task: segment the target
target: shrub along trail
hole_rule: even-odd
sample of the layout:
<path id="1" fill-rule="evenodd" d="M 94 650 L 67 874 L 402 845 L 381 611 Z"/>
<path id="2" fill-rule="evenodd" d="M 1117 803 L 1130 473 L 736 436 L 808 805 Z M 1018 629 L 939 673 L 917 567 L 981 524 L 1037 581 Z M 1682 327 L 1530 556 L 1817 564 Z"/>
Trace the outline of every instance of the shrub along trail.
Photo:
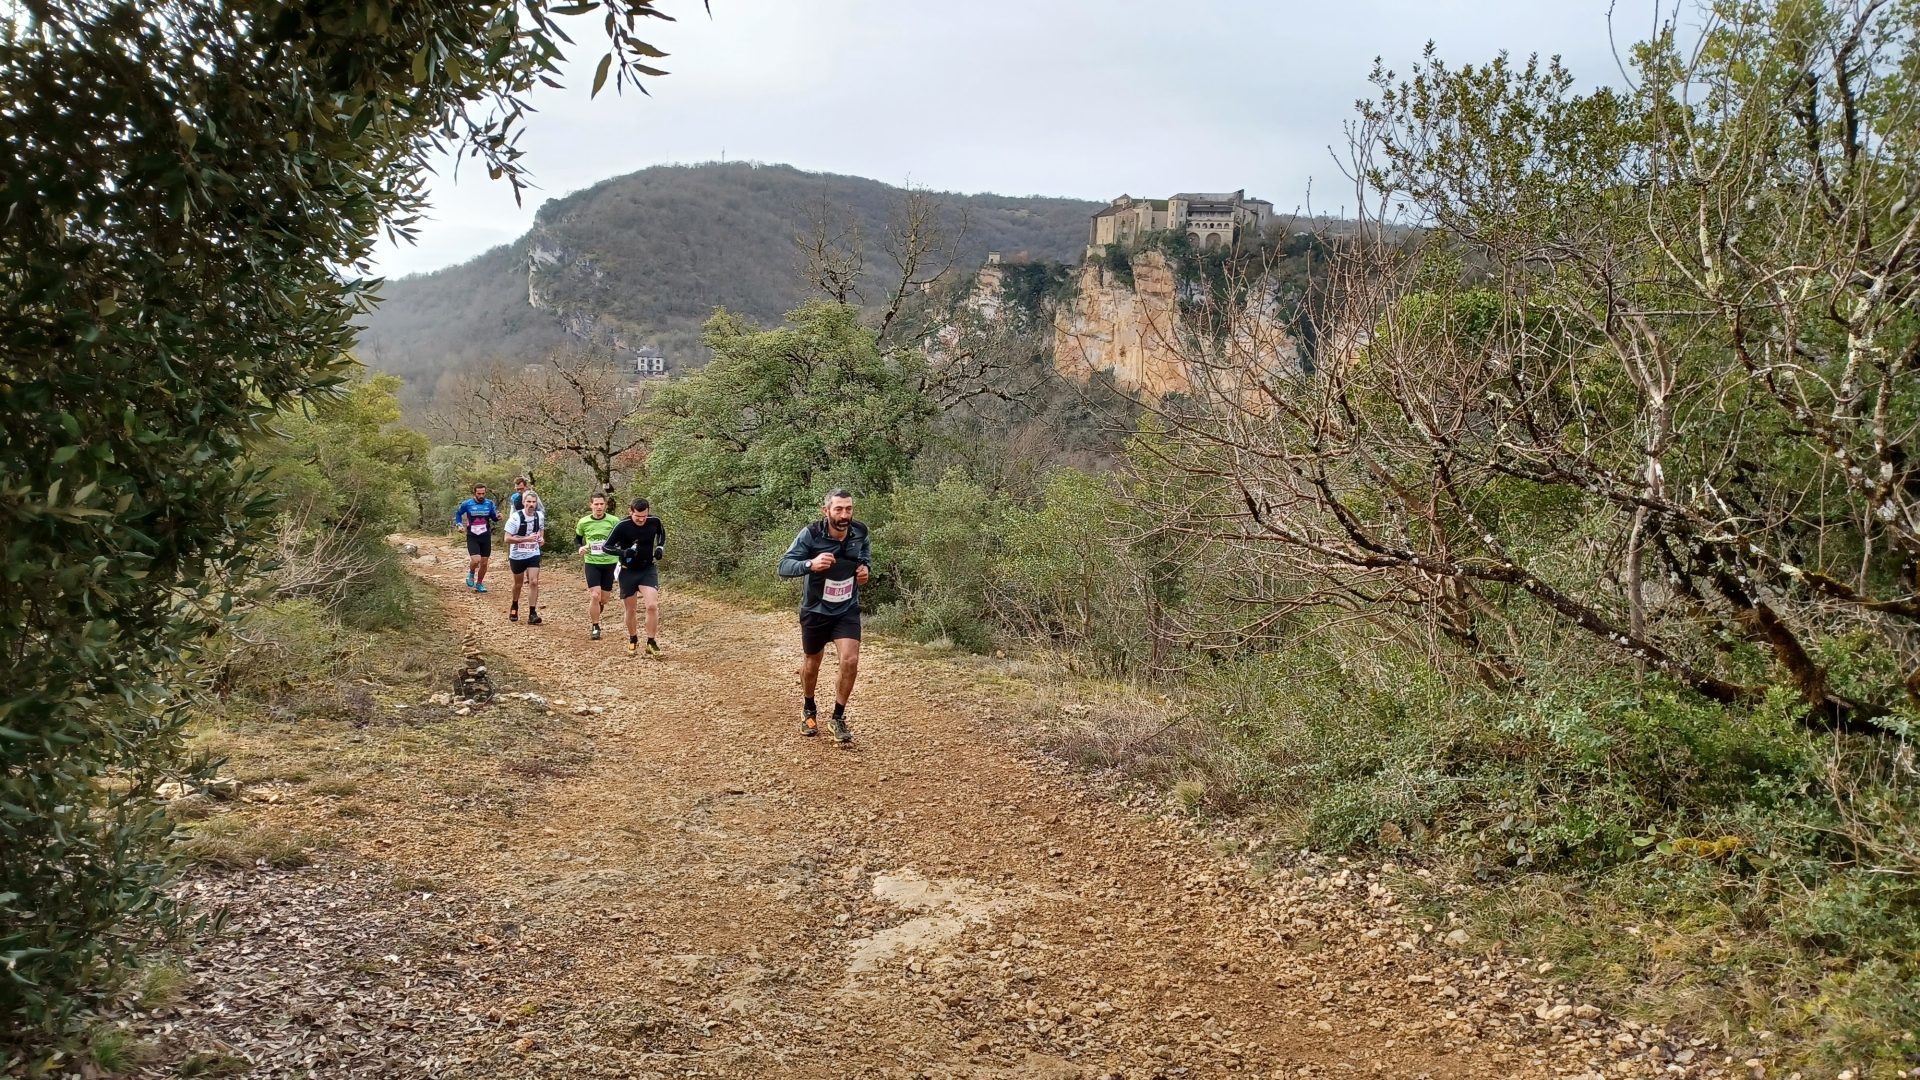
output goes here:
<path id="1" fill-rule="evenodd" d="M 254 874 L 253 895 L 282 872 L 303 892 L 377 906 L 373 939 L 331 931 L 338 914 L 299 929 L 315 945 L 301 985 L 323 985 L 333 970 L 377 973 L 343 1027 L 338 1008 L 306 1007 L 335 1040 L 314 1075 L 541 1077 L 1062 1077 L 1291 1076 L 1491 1077 L 1713 1075 L 1721 1059 L 1638 1029 L 1626 1032 L 1434 928 L 1408 923 L 1390 888 L 1360 872 L 1302 865 L 1256 879 L 1174 824 L 1138 815 L 1020 757 L 994 735 L 981 688 L 956 667 L 869 640 L 854 705 L 855 747 L 797 736 L 796 634 L 789 616 L 750 612 L 668 587 L 662 662 L 629 657 L 615 617 L 603 642 L 587 641 L 576 577 L 550 570 L 542 628 L 506 622 L 506 577 L 485 597 L 463 589 L 464 559 L 423 538 L 417 566 L 457 625 L 473 625 L 505 695 L 540 694 L 562 734 L 468 763 L 494 795 L 469 800 L 414 797 L 337 830 L 344 851 L 307 870 Z M 220 1034 L 264 1075 L 304 1075 L 267 1040 L 250 1043 L 229 1002 Z M 248 940 L 288 932 L 238 912 L 231 956 L 251 956 Z M 385 874 L 395 900 L 366 897 L 364 881 Z M 297 798 L 265 809 L 300 822 Z M 468 721 L 528 704 L 514 696 Z M 224 962 L 221 981 L 258 978 Z"/>

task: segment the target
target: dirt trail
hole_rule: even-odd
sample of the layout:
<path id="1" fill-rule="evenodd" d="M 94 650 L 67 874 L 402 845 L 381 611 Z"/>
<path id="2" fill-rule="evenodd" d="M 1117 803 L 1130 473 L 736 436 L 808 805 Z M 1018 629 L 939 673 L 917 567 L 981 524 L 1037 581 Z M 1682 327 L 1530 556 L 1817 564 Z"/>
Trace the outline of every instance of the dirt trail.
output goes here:
<path id="1" fill-rule="evenodd" d="M 1348 874 L 1258 884 L 1173 826 L 1130 813 L 1022 760 L 996 738 L 975 692 L 957 671 L 870 639 L 853 707 L 854 747 L 797 736 L 796 634 L 791 617 L 750 612 L 674 590 L 668 572 L 661 661 L 629 657 L 614 614 L 605 641 L 588 641 L 576 577 L 549 570 L 542 628 L 506 622 L 506 575 L 484 596 L 463 588 L 464 560 L 423 538 L 436 560 L 415 561 L 453 619 L 470 622 L 485 653 L 507 660 L 501 691 L 540 693 L 581 735 L 551 755 L 527 746 L 511 766 L 530 780 L 511 800 L 390 820 L 355 853 L 449 885 L 440 943 L 459 984 L 464 1025 L 438 1020 L 461 1065 L 432 1076 L 1012 1077 L 1300 1076 L 1503 1077 L 1574 1075 L 1587 1070 L 1604 1035 L 1559 1013 L 1529 1032 L 1532 1001 L 1516 986 L 1509 1009 L 1470 1008 L 1440 984 L 1473 981 L 1471 964 L 1395 939 L 1392 892 Z M 1327 897 L 1359 914 L 1330 918 Z"/>

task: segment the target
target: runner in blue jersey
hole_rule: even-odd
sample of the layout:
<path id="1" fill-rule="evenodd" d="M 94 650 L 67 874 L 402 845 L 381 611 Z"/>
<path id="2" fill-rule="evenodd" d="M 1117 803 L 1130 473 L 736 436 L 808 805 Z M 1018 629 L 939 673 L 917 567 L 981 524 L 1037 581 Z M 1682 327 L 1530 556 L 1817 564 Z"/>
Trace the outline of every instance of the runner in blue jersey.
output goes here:
<path id="1" fill-rule="evenodd" d="M 474 484 L 472 498 L 461 503 L 454 516 L 455 531 L 465 530 L 469 557 L 469 572 L 465 584 L 479 592 L 486 593 L 485 578 L 491 554 L 492 533 L 501 516 L 496 505 L 488 496 L 486 484 Z"/>

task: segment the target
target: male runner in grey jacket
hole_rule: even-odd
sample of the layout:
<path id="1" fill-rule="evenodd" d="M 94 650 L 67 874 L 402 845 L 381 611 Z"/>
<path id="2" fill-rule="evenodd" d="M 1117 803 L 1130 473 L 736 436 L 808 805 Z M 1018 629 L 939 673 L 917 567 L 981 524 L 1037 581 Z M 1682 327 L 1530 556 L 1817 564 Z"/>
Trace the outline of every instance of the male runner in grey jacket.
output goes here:
<path id="1" fill-rule="evenodd" d="M 861 630 L 858 589 L 871 578 L 871 558 L 867 527 L 853 519 L 853 498 L 844 488 L 829 491 L 822 505 L 823 518 L 803 528 L 778 564 L 780 577 L 805 577 L 800 608 L 800 622 L 803 659 L 801 674 L 804 699 L 802 735 L 818 735 L 815 689 L 826 643 L 833 642 L 839 664 L 831 728 L 837 741 L 844 744 L 852 739 L 845 712 L 857 676 Z"/>

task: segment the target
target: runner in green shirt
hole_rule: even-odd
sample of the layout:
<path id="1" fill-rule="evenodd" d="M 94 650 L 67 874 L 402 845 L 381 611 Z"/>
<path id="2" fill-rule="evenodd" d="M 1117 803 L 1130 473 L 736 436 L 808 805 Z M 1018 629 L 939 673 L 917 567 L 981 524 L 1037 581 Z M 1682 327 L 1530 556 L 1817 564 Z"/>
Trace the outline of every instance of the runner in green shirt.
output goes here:
<path id="1" fill-rule="evenodd" d="M 596 493 L 591 500 L 591 513 L 578 521 L 575 539 L 578 553 L 582 553 L 589 597 L 590 639 L 599 640 L 601 636 L 600 615 L 608 593 L 613 588 L 618 556 L 604 552 L 605 543 L 619 522 L 607 514 L 607 496 Z"/>

